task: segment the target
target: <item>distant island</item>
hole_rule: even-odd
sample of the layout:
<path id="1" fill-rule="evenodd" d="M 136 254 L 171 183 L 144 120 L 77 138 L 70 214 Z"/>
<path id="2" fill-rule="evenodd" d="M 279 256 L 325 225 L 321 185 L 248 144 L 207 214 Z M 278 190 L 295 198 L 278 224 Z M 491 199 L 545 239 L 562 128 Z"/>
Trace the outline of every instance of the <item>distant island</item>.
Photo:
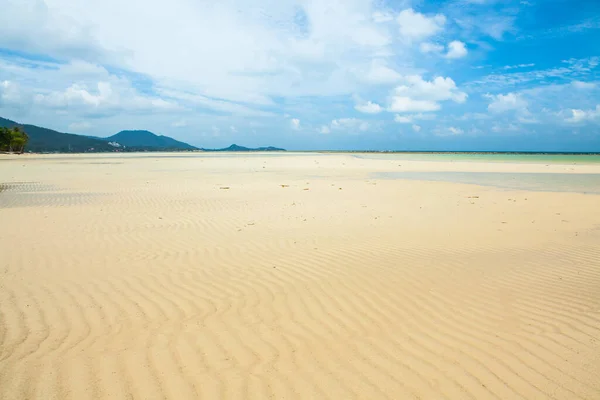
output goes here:
<path id="1" fill-rule="evenodd" d="M 226 148 L 220 149 L 202 149 L 166 136 L 158 135 L 146 130 L 124 130 L 106 138 L 65 133 L 34 125 L 20 123 L 0 117 L 0 128 L 7 128 L 1 132 L 14 132 L 12 143 L 16 144 L 16 147 L 10 145 L 9 133 L 5 133 L 7 145 L 0 144 L 0 151 L 7 151 L 45 153 L 79 153 L 102 152 L 145 152 L 168 151 L 242 152 L 259 151 L 285 151 L 284 149 L 273 147 L 248 148 L 234 144 Z M 21 138 L 21 134 L 26 135 Z"/>
<path id="2" fill-rule="evenodd" d="M 227 148 L 217 149 L 206 149 L 202 148 L 201 150 L 207 152 L 243 152 L 256 151 L 260 152 L 265 151 L 287 151 L 284 149 L 270 146 L 268 147 L 249 148 L 233 144 Z"/>

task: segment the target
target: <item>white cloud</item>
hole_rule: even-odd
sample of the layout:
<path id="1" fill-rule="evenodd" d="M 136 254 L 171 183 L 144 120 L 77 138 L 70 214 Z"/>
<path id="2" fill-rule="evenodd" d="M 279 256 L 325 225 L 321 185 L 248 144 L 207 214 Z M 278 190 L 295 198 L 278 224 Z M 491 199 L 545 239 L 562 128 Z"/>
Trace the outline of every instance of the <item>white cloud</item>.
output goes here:
<path id="1" fill-rule="evenodd" d="M 297 130 L 301 129 L 300 128 L 300 120 L 296 118 L 292 118 L 290 122 L 292 129 Z"/>
<path id="2" fill-rule="evenodd" d="M 371 62 L 368 70 L 365 74 L 361 72 L 361 77 L 363 77 L 365 81 L 369 83 L 380 84 L 387 84 L 397 82 L 402 78 L 402 75 L 390 67 L 386 64 L 385 60 L 380 59 L 376 59 Z"/>
<path id="3" fill-rule="evenodd" d="M 76 122 L 69 124 L 68 129 L 72 132 L 78 132 L 87 130 L 91 128 L 92 126 L 89 122 L 85 121 L 81 121 L 83 122 Z"/>
<path id="4" fill-rule="evenodd" d="M 488 111 L 495 113 L 503 113 L 509 111 L 517 111 L 522 112 L 527 110 L 528 104 L 526 100 L 522 98 L 520 94 L 514 93 L 508 93 L 505 95 L 500 94 L 496 95 L 492 95 L 488 94 L 485 97 L 489 98 L 491 101 L 488 107 Z"/>
<path id="5" fill-rule="evenodd" d="M 451 127 L 437 128 L 434 131 L 437 136 L 456 136 L 464 134 L 464 130 L 460 128 L 449 126 Z"/>
<path id="6" fill-rule="evenodd" d="M 415 11 L 411 8 L 409 8 L 400 12 L 397 17 L 397 21 L 399 25 L 402 38 L 409 40 L 420 40 L 425 39 L 438 33 L 442 30 L 445 24 L 446 20 L 445 16 L 441 14 L 437 14 L 431 17 L 425 15 Z"/>
<path id="7" fill-rule="evenodd" d="M 236 127 L 232 125 L 231 127 L 230 125 L 230 128 L 231 132 L 235 133 L 239 132 L 238 131 Z"/>
<path id="8" fill-rule="evenodd" d="M 578 123 L 595 121 L 600 120 L 600 105 L 597 105 L 595 109 L 588 110 L 574 109 L 569 110 L 570 117 L 568 117 L 565 119 L 567 122 L 576 124 Z"/>
<path id="9" fill-rule="evenodd" d="M 61 12 L 60 8 L 66 9 L 74 5 L 67 2 L 49 2 L 51 6 L 47 5 L 45 1 L 35 0 L 3 0 L 2 5 L 2 11 L 0 15 L 0 48 L 19 49 L 26 52 L 46 54 L 50 52 L 57 58 L 85 56 L 98 59 L 110 52 L 100 47 L 89 26 L 75 16 Z"/>
<path id="10" fill-rule="evenodd" d="M 393 15 L 389 12 L 381 11 L 375 11 L 372 15 L 373 20 L 378 23 L 388 22 L 393 20 L 394 19 Z"/>
<path id="11" fill-rule="evenodd" d="M 325 125 L 322 125 L 318 130 L 319 133 L 325 134 L 329 134 L 331 131 L 329 127 Z"/>
<path id="12" fill-rule="evenodd" d="M 522 131 L 522 128 L 518 125 L 513 123 L 509 123 L 504 125 L 496 123 L 492 126 L 491 130 L 496 133 L 513 132 L 518 132 Z"/>
<path id="13" fill-rule="evenodd" d="M 413 127 L 412 128 L 414 132 L 420 132 L 421 130 L 421 126 L 415 124 L 411 126 Z"/>
<path id="14" fill-rule="evenodd" d="M 418 114 L 404 115 L 400 115 L 396 114 L 394 118 L 394 121 L 398 123 L 408 124 L 412 123 L 417 120 L 429 120 L 435 118 L 435 114 L 424 114 L 420 113 Z"/>
<path id="15" fill-rule="evenodd" d="M 442 107 L 436 102 L 428 100 L 416 100 L 409 97 L 403 96 L 393 96 L 388 110 L 394 112 L 421 112 L 436 111 Z"/>
<path id="16" fill-rule="evenodd" d="M 454 82 L 451 78 L 437 77 L 430 81 L 425 81 L 421 76 L 414 75 L 404 77 L 402 81 L 403 84 L 395 88 L 390 99 L 390 103 L 388 110 L 394 112 L 421 112 L 436 111 L 441 108 L 439 102 L 451 100 L 458 103 L 464 103 L 468 97 L 467 94 L 459 90 Z"/>
<path id="17" fill-rule="evenodd" d="M 507 70 L 525 68 L 533 67 L 536 65 L 533 63 L 527 63 L 529 64 L 524 64 L 510 65 L 504 66 L 503 69 Z"/>
<path id="18" fill-rule="evenodd" d="M 172 123 L 172 126 L 175 127 L 179 128 L 180 127 L 186 127 L 187 125 L 187 121 L 184 119 L 180 119 Z"/>
<path id="19" fill-rule="evenodd" d="M 446 55 L 447 58 L 455 59 L 460 58 L 466 56 L 468 52 L 466 48 L 465 43 L 462 42 L 457 40 L 453 40 L 455 41 L 450 42 L 448 46 L 448 51 Z"/>
<path id="20" fill-rule="evenodd" d="M 496 74 L 491 74 L 470 83 L 469 86 L 480 87 L 487 87 L 485 88 L 496 87 L 501 88 L 506 86 L 511 87 L 533 81 L 540 81 L 552 79 L 555 80 L 579 80 L 594 73 L 596 68 L 600 65 L 600 57 L 588 57 L 590 58 L 563 60 L 561 66 L 551 68 L 526 71 Z"/>
<path id="21" fill-rule="evenodd" d="M 123 85 L 116 85 L 110 82 L 102 81 L 92 86 L 83 83 L 73 84 L 65 89 L 42 94 L 37 94 L 33 96 L 34 105 L 54 109 L 67 109 L 71 112 L 79 112 L 85 115 L 103 115 L 107 113 L 113 113 L 119 110 L 125 110 L 133 112 L 167 112 L 180 108 L 176 103 L 159 98 L 142 96 L 129 86 Z"/>
<path id="22" fill-rule="evenodd" d="M 370 125 L 368 122 L 355 118 L 341 118 L 332 120 L 329 126 L 329 129 L 332 130 L 354 132 L 359 131 L 363 132 L 370 129 Z"/>
<path id="23" fill-rule="evenodd" d="M 408 124 L 413 122 L 413 118 L 410 116 L 406 116 L 398 115 L 399 114 L 395 115 L 394 121 L 398 123 L 404 123 Z"/>
<path id="24" fill-rule="evenodd" d="M 140 74 L 153 80 L 157 86 L 222 100 L 263 105 L 274 97 L 347 94 L 356 91 L 356 78 L 345 73 L 350 69 L 366 64 L 374 58 L 392 56 L 396 50 L 391 46 L 396 38 L 395 24 L 386 23 L 392 14 L 379 3 L 371 0 L 353 0 L 332 2 L 284 0 L 259 0 L 254 2 L 230 0 L 215 3 L 183 0 L 174 0 L 167 2 L 153 1 L 89 0 L 83 3 L 64 0 L 3 0 L 0 16 L 0 47 L 27 53 L 40 54 L 59 60 L 83 59 L 95 64 L 102 64 Z M 167 19 L 178 23 L 167 28 L 163 23 Z"/>
<path id="25" fill-rule="evenodd" d="M 168 98 L 186 105 L 190 107 L 197 107 L 204 108 L 228 114 L 248 116 L 265 117 L 274 116 L 274 114 L 270 112 L 264 111 L 258 108 L 220 99 L 216 99 L 201 95 L 195 94 L 185 91 L 181 91 L 163 88 L 156 88 L 157 93 L 163 97 Z"/>
<path id="26" fill-rule="evenodd" d="M 536 124 L 540 122 L 538 119 L 532 116 L 531 116 L 529 112 L 526 112 L 522 115 L 518 116 L 517 121 L 523 124 Z"/>
<path id="27" fill-rule="evenodd" d="M 593 89 L 597 87 L 596 83 L 592 82 L 585 82 L 576 80 L 576 81 L 571 82 L 571 85 L 577 89 L 585 90 L 589 89 Z"/>
<path id="28" fill-rule="evenodd" d="M 467 55 L 468 53 L 465 43 L 457 40 L 453 40 L 448 45 L 448 49 L 444 57 L 451 59 L 456 59 L 461 58 Z M 429 42 L 422 42 L 419 47 L 422 53 L 426 53 L 441 54 L 446 48 L 442 45 L 437 43 Z"/>
<path id="29" fill-rule="evenodd" d="M 0 106 L 20 106 L 24 103 L 24 98 L 21 91 L 19 87 L 16 83 L 6 80 L 0 82 Z"/>
<path id="30" fill-rule="evenodd" d="M 424 53 L 440 53 L 444 50 L 444 46 L 439 44 L 428 42 L 424 42 L 420 44 L 420 51 Z"/>
<path id="31" fill-rule="evenodd" d="M 0 76 L 9 73 L 19 84 L 8 80 L 0 81 L 0 103 L 6 106 L 32 109 L 37 113 L 63 111 L 68 111 L 69 116 L 102 116 L 125 112 L 139 114 L 170 112 L 182 109 L 177 101 L 139 91 L 128 78 L 108 72 L 104 67 L 80 61 L 63 64 L 52 62 L 37 62 L 16 58 L 9 61 L 0 58 Z"/>
<path id="32" fill-rule="evenodd" d="M 505 34 L 506 33 L 515 31 L 514 25 L 515 21 L 515 15 L 501 15 L 494 13 L 487 13 L 477 12 L 470 15 L 459 14 L 454 20 L 459 26 L 463 34 L 473 35 L 476 34 L 483 34 L 491 37 L 497 40 L 502 40 Z"/>
<path id="33" fill-rule="evenodd" d="M 380 113 L 383 109 L 379 104 L 374 103 L 370 101 L 366 101 L 356 105 L 355 108 L 358 111 L 363 113 L 374 114 Z"/>
<path id="34" fill-rule="evenodd" d="M 491 118 L 489 114 L 485 113 L 477 113 L 469 112 L 455 118 L 460 121 L 468 121 L 485 120 Z"/>
<path id="35" fill-rule="evenodd" d="M 421 76 L 413 75 L 404 77 L 403 81 L 403 85 L 399 86 L 395 89 L 395 93 L 401 95 L 408 95 L 415 98 L 436 101 L 440 101 L 451 100 L 458 103 L 464 103 L 468 97 L 466 93 L 460 91 L 453 80 L 448 77 L 444 78 L 439 76 L 430 81 L 426 81 Z"/>

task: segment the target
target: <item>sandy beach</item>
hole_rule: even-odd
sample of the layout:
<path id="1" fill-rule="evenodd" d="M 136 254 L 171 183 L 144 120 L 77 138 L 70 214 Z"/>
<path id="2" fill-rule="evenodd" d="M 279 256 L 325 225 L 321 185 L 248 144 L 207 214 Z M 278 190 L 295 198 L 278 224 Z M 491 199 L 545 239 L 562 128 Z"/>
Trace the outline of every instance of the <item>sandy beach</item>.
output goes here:
<path id="1" fill-rule="evenodd" d="M 516 173 L 591 176 L 600 173 L 600 164 L 404 160 L 392 157 L 365 157 L 348 154 L 154 154 L 100 155 L 0 155 L 0 399 L 538 399 L 600 399 L 600 195 L 550 186 L 531 190 L 444 181 L 402 179 L 402 173 Z"/>

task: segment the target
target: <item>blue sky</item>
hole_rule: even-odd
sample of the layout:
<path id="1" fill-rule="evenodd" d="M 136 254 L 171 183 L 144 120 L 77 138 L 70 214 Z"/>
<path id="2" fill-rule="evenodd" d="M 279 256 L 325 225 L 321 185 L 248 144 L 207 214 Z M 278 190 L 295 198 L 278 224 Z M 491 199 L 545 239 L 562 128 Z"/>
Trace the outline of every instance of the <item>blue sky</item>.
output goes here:
<path id="1" fill-rule="evenodd" d="M 293 149 L 489 150 L 600 151 L 600 2 L 596 0 L 450 0 L 446 1 L 374 0 L 128 0 L 0 0 L 0 116 L 78 134 L 107 136 L 123 129 L 146 129 L 204 147 L 223 147 L 233 143 L 250 146 L 273 145 Z"/>

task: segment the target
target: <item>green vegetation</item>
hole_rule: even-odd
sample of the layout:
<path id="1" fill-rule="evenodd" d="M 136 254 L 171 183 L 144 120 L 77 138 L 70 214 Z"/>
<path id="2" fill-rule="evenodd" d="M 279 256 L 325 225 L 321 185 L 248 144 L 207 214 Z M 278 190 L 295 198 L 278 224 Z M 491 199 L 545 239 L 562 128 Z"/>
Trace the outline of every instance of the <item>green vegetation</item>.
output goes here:
<path id="1" fill-rule="evenodd" d="M 5 127 L 0 127 L 0 151 L 11 152 L 23 153 L 26 146 L 29 140 L 29 137 L 20 127 L 17 126 L 9 128 Z"/>
<path id="2" fill-rule="evenodd" d="M 85 136 L 60 132 L 38 126 L 20 123 L 0 117 L 0 127 L 11 129 L 17 127 L 22 131 L 26 131 L 29 139 L 26 148 L 27 152 L 53 153 L 115 152 L 154 151 L 181 151 L 196 150 L 196 148 L 186 143 L 180 142 L 165 136 L 160 136 L 144 131 L 125 131 L 107 138 Z"/>
<path id="3" fill-rule="evenodd" d="M 149 131 L 137 130 L 122 131 L 109 137 L 101 137 L 85 136 L 60 132 L 34 125 L 24 124 L 0 117 L 0 151 L 22 152 L 25 148 L 28 152 L 39 153 L 57 153 L 124 152 L 179 151 L 214 151 L 237 152 L 260 151 L 286 151 L 283 149 L 272 147 L 246 148 L 235 144 L 223 149 L 200 149 L 184 142 L 178 141 L 167 136 L 157 135 Z"/>

